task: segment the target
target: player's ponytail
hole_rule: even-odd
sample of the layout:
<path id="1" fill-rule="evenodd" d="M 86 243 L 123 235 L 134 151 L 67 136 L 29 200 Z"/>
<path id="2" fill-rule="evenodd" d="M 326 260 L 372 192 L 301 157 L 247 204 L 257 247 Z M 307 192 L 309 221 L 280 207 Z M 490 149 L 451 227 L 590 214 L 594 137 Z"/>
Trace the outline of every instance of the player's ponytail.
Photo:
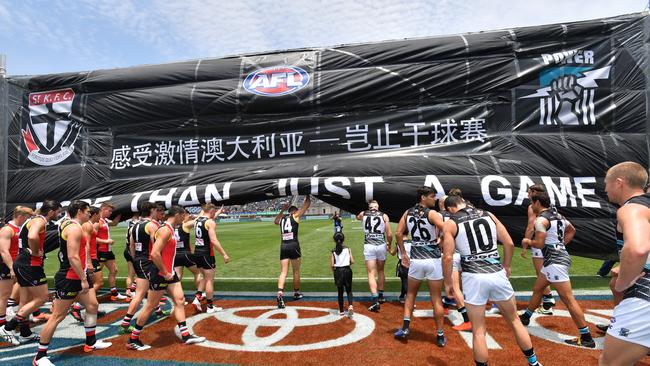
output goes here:
<path id="1" fill-rule="evenodd" d="M 335 254 L 340 255 L 343 249 L 343 243 L 345 238 L 343 233 L 342 232 L 338 232 L 334 234 L 333 238 L 336 244 L 335 250 Z"/>

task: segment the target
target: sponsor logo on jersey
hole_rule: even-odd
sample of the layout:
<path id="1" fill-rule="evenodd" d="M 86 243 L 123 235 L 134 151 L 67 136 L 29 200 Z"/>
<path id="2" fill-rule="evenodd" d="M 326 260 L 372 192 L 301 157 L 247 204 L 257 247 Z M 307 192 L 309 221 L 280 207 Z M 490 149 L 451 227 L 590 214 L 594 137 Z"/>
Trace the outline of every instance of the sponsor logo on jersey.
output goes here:
<path id="1" fill-rule="evenodd" d="M 273 97 L 286 95 L 294 93 L 308 85 L 310 80 L 310 75 L 304 69 L 294 66 L 286 66 L 281 66 L 269 67 L 257 70 L 247 75 L 243 83 L 244 89 L 251 93 L 263 96 Z"/>
<path id="2" fill-rule="evenodd" d="M 29 119 L 25 120 L 21 129 L 21 140 L 28 153 L 27 159 L 38 165 L 47 166 L 56 165 L 70 156 L 74 150 L 74 144 L 80 132 L 81 124 L 71 119 L 72 105 L 75 94 L 72 89 L 62 89 L 60 90 L 30 93 L 28 99 Z"/>

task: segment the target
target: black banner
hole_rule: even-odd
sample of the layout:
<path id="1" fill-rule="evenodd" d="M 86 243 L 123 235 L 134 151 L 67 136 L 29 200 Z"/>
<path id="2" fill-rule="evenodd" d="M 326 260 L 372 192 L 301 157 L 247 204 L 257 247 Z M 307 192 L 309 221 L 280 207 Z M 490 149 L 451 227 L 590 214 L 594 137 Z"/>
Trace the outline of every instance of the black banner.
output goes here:
<path id="1" fill-rule="evenodd" d="M 555 204 L 579 229 L 569 250 L 576 254 L 604 258 L 614 253 L 614 208 L 606 199 L 602 177 L 609 166 L 629 159 L 648 167 L 647 104 L 647 17 L 642 13 L 606 19 L 423 39 L 301 50 L 91 72 L 9 78 L 8 84 L 10 124 L 4 142 L 8 151 L 6 191 L 7 212 L 16 204 L 34 204 L 49 197 L 64 201 L 82 197 L 94 203 L 111 200 L 125 216 L 143 200 L 194 206 L 207 201 L 235 204 L 297 194 L 312 194 L 343 209 L 357 213 L 374 197 L 394 221 L 415 201 L 415 188 L 431 184 L 442 194 L 454 186 L 462 189 L 467 199 L 501 217 L 518 243 L 526 222 L 526 188 L 535 183 L 545 183 Z"/>

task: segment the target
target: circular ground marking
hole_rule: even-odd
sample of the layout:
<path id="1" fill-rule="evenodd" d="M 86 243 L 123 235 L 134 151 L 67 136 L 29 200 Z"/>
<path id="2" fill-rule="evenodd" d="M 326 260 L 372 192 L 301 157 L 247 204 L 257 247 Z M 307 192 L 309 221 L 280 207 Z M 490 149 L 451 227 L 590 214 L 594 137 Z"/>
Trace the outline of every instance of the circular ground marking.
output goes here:
<path id="1" fill-rule="evenodd" d="M 324 308 L 293 306 L 282 309 L 272 306 L 254 306 L 225 309 L 220 312 L 212 314 L 204 313 L 187 319 L 188 329 L 192 332 L 193 326 L 201 321 L 213 316 L 217 321 L 246 327 L 241 338 L 242 344 L 234 344 L 218 342 L 209 340 L 196 345 L 200 346 L 225 350 L 259 352 L 288 352 L 307 351 L 337 347 L 357 342 L 367 337 L 374 331 L 375 323 L 371 318 L 360 314 L 355 314 L 351 319 L 355 324 L 354 329 L 342 337 L 317 342 L 294 345 L 274 345 L 289 336 L 295 328 L 299 327 L 324 325 L 339 321 L 342 317 L 337 310 Z M 275 332 L 267 336 L 258 337 L 257 332 L 258 327 L 273 327 L 278 328 Z M 253 310 L 268 310 L 256 317 L 241 316 L 236 313 Z M 300 317 L 301 311 L 321 312 L 325 314 L 318 317 Z M 277 314 L 284 314 L 283 318 L 273 318 Z"/>

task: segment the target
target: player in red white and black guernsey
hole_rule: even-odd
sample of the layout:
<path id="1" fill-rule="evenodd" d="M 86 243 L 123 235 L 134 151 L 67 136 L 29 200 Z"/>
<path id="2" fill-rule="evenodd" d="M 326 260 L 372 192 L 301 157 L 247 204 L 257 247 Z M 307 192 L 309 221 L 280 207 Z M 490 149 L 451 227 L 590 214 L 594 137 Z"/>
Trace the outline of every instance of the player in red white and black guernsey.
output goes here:
<path id="1" fill-rule="evenodd" d="M 290 263 L 293 270 L 293 274 L 294 300 L 300 300 L 303 296 L 299 289 L 300 285 L 301 250 L 298 238 L 298 230 L 301 216 L 304 215 L 311 204 L 311 200 L 309 195 L 307 195 L 301 208 L 300 209 L 287 203 L 282 208 L 275 218 L 274 223 L 280 226 L 281 238 L 280 258 L 281 272 L 278 278 L 278 286 L 277 299 L 278 308 L 285 308 L 284 293 L 284 286 Z M 288 210 L 288 214 L 284 214 L 284 210 Z"/>
<path id="2" fill-rule="evenodd" d="M 36 211 L 36 215 L 26 220 L 19 233 L 19 253 L 13 264 L 13 268 L 20 287 L 20 299 L 27 299 L 13 318 L 4 326 L 0 328 L 0 335 L 8 339 L 14 337 L 13 332 L 20 324 L 20 331 L 19 342 L 38 339 L 37 335 L 33 334 L 29 327 L 29 315 L 45 303 L 48 299 L 47 279 L 44 272 L 44 262 L 45 256 L 44 247 L 47 223 L 57 217 L 61 210 L 61 205 L 55 200 L 44 200 L 42 206 Z"/>
<path id="3" fill-rule="evenodd" d="M 571 263 L 571 258 L 565 247 L 573 238 L 576 231 L 574 227 L 568 220 L 555 210 L 551 209 L 550 198 L 548 192 L 536 192 L 531 195 L 531 206 L 537 217 L 534 223 L 535 233 L 535 240 L 525 238 L 522 243 L 542 250 L 544 262 L 533 288 L 533 294 L 526 310 L 520 316 L 522 323 L 527 326 L 534 312 L 542 303 L 543 289 L 551 284 L 556 289 L 561 300 L 565 305 L 579 331 L 579 338 L 567 340 L 564 342 L 574 345 L 590 348 L 595 348 L 595 342 L 592 337 L 582 309 L 574 297 L 569 275 L 569 270 Z"/>
<path id="4" fill-rule="evenodd" d="M 209 203 L 202 206 L 202 210 L 196 219 L 194 227 L 195 231 L 195 242 L 194 261 L 199 268 L 203 277 L 205 289 L 207 306 L 206 313 L 213 313 L 223 309 L 220 307 L 216 307 L 213 303 L 215 266 L 216 268 L 215 249 L 222 255 L 224 263 L 229 263 L 229 257 L 221 245 L 216 234 L 216 225 L 215 218 L 218 212 L 222 212 L 223 206 L 218 210 L 214 204 Z M 201 310 L 197 291 L 197 296 L 192 303 L 200 312 Z"/>
<path id="5" fill-rule="evenodd" d="M 59 256 L 60 267 L 55 276 L 55 296 L 52 309 L 52 315 L 43 328 L 40 335 L 40 340 L 37 353 L 33 361 L 33 366 L 49 366 L 54 365 L 47 356 L 48 347 L 58 325 L 66 316 L 73 301 L 77 299 L 85 306 L 86 312 L 84 322 L 86 341 L 84 347 L 84 352 L 91 352 L 97 349 L 104 349 L 110 347 L 112 343 L 96 339 L 95 331 L 97 318 L 98 304 L 97 298 L 94 290 L 90 284 L 92 280 L 87 273 L 87 261 L 89 238 L 81 227 L 90 219 L 90 208 L 88 203 L 83 201 L 73 201 L 67 208 L 69 218 L 61 223 L 59 227 Z"/>
<path id="6" fill-rule="evenodd" d="M 126 220 L 126 224 L 127 228 L 125 238 L 125 248 L 123 254 L 127 264 L 128 269 L 127 276 L 125 280 L 126 292 L 126 297 L 133 298 L 135 294 L 136 284 L 135 280 L 136 276 L 133 262 L 133 258 L 130 252 L 130 232 L 133 227 L 140 221 L 140 216 L 139 212 L 133 215 L 131 219 Z"/>
<path id="7" fill-rule="evenodd" d="M 27 219 L 33 215 L 32 209 L 24 206 L 15 206 L 13 214 L 13 220 L 9 221 L 6 226 L 0 228 L 0 308 L 0 327 L 6 324 L 7 305 L 12 293 L 15 282 L 15 275 L 13 267 L 13 263 L 18 254 L 19 248 L 18 242 L 20 229 Z M 12 338 L 8 341 L 18 341 Z M 17 342 L 13 344 L 18 346 Z"/>
<path id="8" fill-rule="evenodd" d="M 460 253 L 461 261 L 464 298 L 472 326 L 474 359 L 477 366 L 488 366 L 488 351 L 486 339 L 485 306 L 489 300 L 496 303 L 502 315 L 509 324 L 514 333 L 517 343 L 531 366 L 540 366 L 533 348 L 530 336 L 517 317 L 515 295 L 509 280 L 510 266 L 514 251 L 514 244 L 508 232 L 501 222 L 489 212 L 470 207 L 461 196 L 451 195 L 445 199 L 445 207 L 451 215 L 442 228 L 443 234 L 443 266 L 445 281 L 448 287 L 453 287 L 453 256 L 456 249 Z M 497 247 L 497 242 L 503 243 L 504 259 L 502 264 Z"/>
<path id="9" fill-rule="evenodd" d="M 112 246 L 114 241 L 110 236 L 110 231 L 109 226 L 115 226 L 119 221 L 119 216 L 111 220 L 109 219 L 115 207 L 109 202 L 103 202 L 100 206 L 100 217 L 99 221 L 95 226 L 97 233 L 98 257 L 101 265 L 99 273 L 103 273 L 100 271 L 105 267 L 109 270 L 108 280 L 111 296 L 111 301 L 130 301 L 128 297 L 119 293 L 116 287 L 116 279 L 118 268 L 115 259 L 115 255 L 112 250 Z M 103 276 L 99 278 L 99 289 L 103 284 Z"/>
<path id="10" fill-rule="evenodd" d="M 201 302 L 205 285 L 201 271 L 196 264 L 194 255 L 192 252 L 190 236 L 190 231 L 194 226 L 197 218 L 191 218 L 189 212 L 186 212 L 183 219 L 183 222 L 175 228 L 175 236 L 177 243 L 177 249 L 175 261 L 175 271 L 181 281 L 183 277 L 183 271 L 185 267 L 193 274 L 196 292 L 195 298 L 191 304 L 200 312 L 202 311 L 202 307 Z M 218 215 L 221 211 L 221 209 L 215 214 Z"/>
<path id="11" fill-rule="evenodd" d="M 161 297 L 165 291 L 172 299 L 174 303 L 174 313 L 182 341 L 186 344 L 199 343 L 205 341 L 205 337 L 198 337 L 189 333 L 186 323 L 184 303 L 184 295 L 181 283 L 174 270 L 174 261 L 176 254 L 176 241 L 174 235 L 174 227 L 181 223 L 186 210 L 179 206 L 172 206 L 169 210 L 165 223 L 158 228 L 154 235 L 155 241 L 151 250 L 151 257 L 153 265 L 150 266 L 149 294 L 145 304 L 138 317 L 135 328 L 132 332 L 127 344 L 127 348 L 140 351 L 152 348 L 142 343 L 139 337 L 149 317 L 158 305 Z"/>
<path id="12" fill-rule="evenodd" d="M 620 206 L 617 211 L 617 230 L 622 233 L 619 270 L 613 290 L 623 294 L 622 299 L 615 307 L 613 316 L 605 338 L 604 346 L 599 362 L 600 366 L 621 365 L 634 365 L 650 351 L 650 282 L 650 194 L 643 191 L 648 181 L 647 169 L 635 162 L 623 162 L 609 169 L 605 178 L 605 188 L 609 201 Z"/>
<path id="13" fill-rule="evenodd" d="M 118 330 L 118 334 L 125 334 L 129 333 L 134 329 L 130 324 L 138 308 L 149 291 L 149 272 L 152 264 L 151 259 L 151 251 L 154 241 L 154 235 L 160 224 L 160 220 L 164 218 L 164 206 L 158 203 L 144 202 L 140 202 L 139 207 L 141 219 L 129 230 L 129 250 L 133 258 L 134 268 L 136 275 L 136 290 L 134 296 L 129 304 L 127 311 Z M 169 311 L 163 311 L 159 306 L 156 310 L 156 315 L 161 316 L 169 315 Z"/>
<path id="14" fill-rule="evenodd" d="M 82 224 L 82 231 L 87 244 L 88 255 L 86 259 L 88 271 L 88 275 L 92 280 L 94 291 L 96 295 L 100 289 L 98 285 L 94 283 L 98 275 L 101 281 L 100 263 L 97 254 L 97 242 L 96 244 L 97 232 L 94 226 L 99 221 L 100 215 L 100 209 L 94 206 L 90 206 L 89 211 L 90 219 Z M 78 302 L 74 302 L 70 311 L 70 315 L 79 322 L 83 322 L 83 318 L 81 314 L 82 305 Z"/>

